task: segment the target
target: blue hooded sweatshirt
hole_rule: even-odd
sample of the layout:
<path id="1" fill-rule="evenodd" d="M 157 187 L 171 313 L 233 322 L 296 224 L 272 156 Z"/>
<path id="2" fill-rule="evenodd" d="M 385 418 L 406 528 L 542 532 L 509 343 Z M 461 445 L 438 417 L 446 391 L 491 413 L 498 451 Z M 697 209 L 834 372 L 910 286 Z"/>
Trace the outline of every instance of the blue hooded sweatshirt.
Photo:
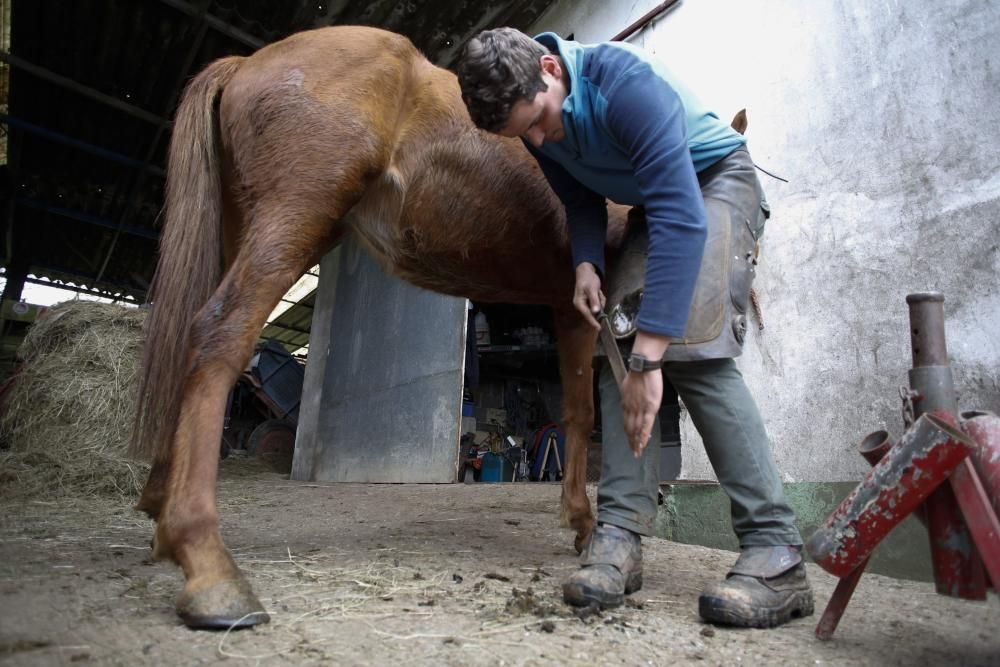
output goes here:
<path id="1" fill-rule="evenodd" d="M 745 139 L 706 108 L 656 60 L 641 50 L 623 42 L 586 45 L 562 39 L 552 33 L 543 33 L 534 38 L 561 58 L 570 85 L 561 111 L 565 138 L 559 142 L 545 142 L 539 149 L 527 144 L 566 209 L 575 265 L 590 261 L 603 276 L 607 219 L 606 198 L 621 204 L 644 206 L 649 230 L 649 251 L 644 294 L 637 325 L 641 331 L 677 337 L 683 336 L 702 257 L 706 235 L 706 217 L 697 174 L 745 143 Z"/>

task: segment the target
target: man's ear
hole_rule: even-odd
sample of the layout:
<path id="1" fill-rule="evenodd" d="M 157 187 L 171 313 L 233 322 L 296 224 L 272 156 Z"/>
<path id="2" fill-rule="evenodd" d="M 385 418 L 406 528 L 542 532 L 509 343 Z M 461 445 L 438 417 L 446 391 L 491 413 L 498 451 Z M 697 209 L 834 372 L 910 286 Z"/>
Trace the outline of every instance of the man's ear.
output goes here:
<path id="1" fill-rule="evenodd" d="M 557 79 L 561 78 L 562 71 L 561 61 L 557 56 L 550 54 L 540 56 L 540 64 L 542 72 L 547 73 Z"/>

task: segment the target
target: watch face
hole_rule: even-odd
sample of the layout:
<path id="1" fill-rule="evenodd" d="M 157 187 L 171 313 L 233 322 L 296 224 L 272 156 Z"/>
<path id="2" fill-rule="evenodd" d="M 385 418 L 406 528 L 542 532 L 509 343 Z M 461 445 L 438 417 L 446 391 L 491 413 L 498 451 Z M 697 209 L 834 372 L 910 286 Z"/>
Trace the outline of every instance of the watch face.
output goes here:
<path id="1" fill-rule="evenodd" d="M 648 359 L 641 355 L 642 354 L 630 354 L 628 362 L 629 370 L 637 372 L 645 372 L 660 369 L 662 366 L 662 362 Z"/>

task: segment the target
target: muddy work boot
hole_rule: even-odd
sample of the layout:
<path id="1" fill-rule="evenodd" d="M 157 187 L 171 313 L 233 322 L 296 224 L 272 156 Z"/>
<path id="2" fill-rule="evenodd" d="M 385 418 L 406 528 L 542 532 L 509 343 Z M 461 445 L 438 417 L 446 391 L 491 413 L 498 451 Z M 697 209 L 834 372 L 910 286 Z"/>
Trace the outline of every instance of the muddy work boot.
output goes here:
<path id="1" fill-rule="evenodd" d="M 769 628 L 783 624 L 794 618 L 812 615 L 814 608 L 813 594 L 808 581 L 800 547 L 777 546 L 773 547 L 751 547 L 744 549 L 724 582 L 711 585 L 703 591 L 699 599 L 699 614 L 704 620 L 714 623 L 744 627 Z"/>
<path id="2" fill-rule="evenodd" d="M 596 527 L 581 557 L 582 567 L 563 584 L 564 601 L 571 605 L 585 607 L 597 604 L 602 609 L 620 606 L 624 600 L 624 596 L 639 590 L 642 585 L 642 557 L 640 537 L 631 531 L 614 526 L 601 524 Z"/>

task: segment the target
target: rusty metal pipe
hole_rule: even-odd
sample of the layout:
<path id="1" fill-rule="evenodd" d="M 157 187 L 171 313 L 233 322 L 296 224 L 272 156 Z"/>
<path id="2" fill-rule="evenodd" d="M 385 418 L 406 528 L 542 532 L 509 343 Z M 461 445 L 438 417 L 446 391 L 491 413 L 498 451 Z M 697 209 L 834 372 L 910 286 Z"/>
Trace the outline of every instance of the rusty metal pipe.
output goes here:
<path id="1" fill-rule="evenodd" d="M 909 309 L 912 367 L 909 373 L 910 387 L 918 394 L 914 398 L 914 418 L 925 412 L 941 410 L 957 415 L 957 402 L 950 365 L 948 360 L 944 324 L 944 295 L 935 292 L 909 294 L 906 298 Z"/>
<path id="2" fill-rule="evenodd" d="M 859 446 L 859 452 L 871 466 L 875 466 L 896 443 L 890 437 L 887 431 L 881 430 L 872 433 L 864 438 Z M 924 507 L 918 507 L 913 513 L 925 528 L 927 527 L 927 519 Z"/>
<path id="3" fill-rule="evenodd" d="M 909 311 L 912 367 L 908 374 L 913 404 L 913 419 L 925 413 L 933 412 L 951 424 L 957 425 L 957 399 L 947 353 L 943 294 L 936 292 L 913 293 L 906 297 Z M 929 535 L 936 590 L 941 594 L 968 599 L 980 600 L 985 598 L 985 580 L 981 560 L 972 539 L 951 485 L 942 485 L 930 495 L 920 513 L 925 519 Z"/>
<path id="4" fill-rule="evenodd" d="M 870 434 L 863 439 L 858 448 L 859 452 L 871 466 L 876 465 L 891 448 L 894 444 L 886 430 L 879 430 Z"/>
<path id="5" fill-rule="evenodd" d="M 974 541 L 978 550 L 974 552 L 977 556 L 982 555 L 979 567 L 980 576 L 984 581 L 979 582 L 982 587 L 986 586 L 986 572 L 995 589 L 1000 582 L 1000 519 L 986 490 L 971 460 L 965 459 L 954 471 L 950 479 L 950 483 Z"/>
<path id="6" fill-rule="evenodd" d="M 938 292 L 909 293 L 906 298 L 909 309 L 912 356 L 914 367 L 948 365 L 948 359 L 944 331 L 944 313 L 943 309 L 944 295 Z"/>
<path id="7" fill-rule="evenodd" d="M 816 637 L 823 641 L 831 639 L 843 615 L 856 587 L 862 576 L 868 564 L 868 558 L 866 558 L 846 576 L 840 579 L 815 630 Z M 888 452 L 894 444 L 887 431 L 879 430 L 870 434 L 863 439 L 859 446 L 859 452 L 871 466 L 875 466 Z"/>
<path id="8" fill-rule="evenodd" d="M 968 411 L 961 413 L 963 430 L 979 445 L 970 457 L 974 467 L 990 499 L 995 512 L 1000 516 L 1000 417 L 993 413 L 982 411 Z"/>
<path id="9" fill-rule="evenodd" d="M 622 41 L 628 38 L 646 25 L 659 15 L 669 10 L 681 0 L 668 0 L 658 5 L 610 39 L 609 41 Z"/>
<path id="10" fill-rule="evenodd" d="M 814 533 L 805 547 L 814 560 L 830 573 L 840 577 L 846 576 L 866 559 L 882 539 L 908 515 L 912 512 L 945 480 L 952 469 L 966 457 L 975 446 L 972 440 L 959 430 L 934 415 L 924 415 L 919 418 L 894 447 L 871 469 L 866 477 L 830 516 L 825 526 Z"/>

